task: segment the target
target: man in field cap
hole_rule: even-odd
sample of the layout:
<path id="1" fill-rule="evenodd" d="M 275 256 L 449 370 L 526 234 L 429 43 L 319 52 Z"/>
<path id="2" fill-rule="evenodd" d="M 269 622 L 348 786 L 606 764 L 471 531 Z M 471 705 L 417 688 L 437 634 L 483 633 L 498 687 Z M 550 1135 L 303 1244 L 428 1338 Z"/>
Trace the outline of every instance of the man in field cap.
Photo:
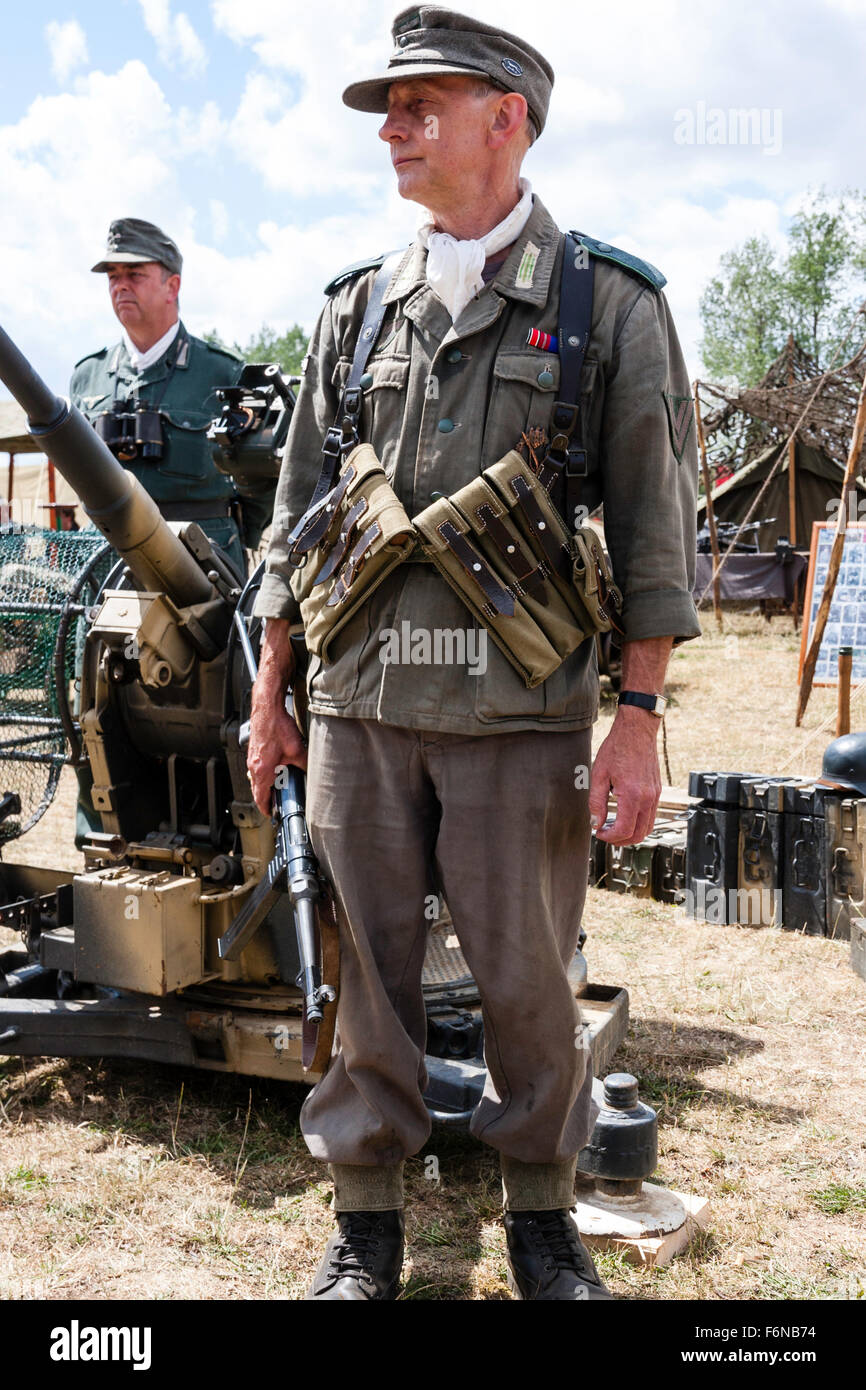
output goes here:
<path id="1" fill-rule="evenodd" d="M 309 1300 L 371 1300 L 396 1298 L 403 1258 L 403 1168 L 432 1132 L 424 1101 L 426 1018 L 421 979 L 433 896 L 445 899 L 482 1003 L 487 1081 L 470 1132 L 499 1152 L 509 1281 L 516 1298 L 567 1302 L 609 1298 L 579 1237 L 573 1211 L 577 1152 L 589 1141 L 597 1111 L 592 1101 L 592 1068 L 568 971 L 575 954 L 588 871 L 591 814 L 603 839 L 617 846 L 641 841 L 652 826 L 660 789 L 656 739 L 671 643 L 699 634 L 693 599 L 697 460 L 689 381 L 662 289 L 664 277 L 647 262 L 587 235 L 565 236 L 520 173 L 525 153 L 545 126 L 554 73 L 525 39 L 438 6 L 412 6 L 396 16 L 391 56 L 378 75 L 351 83 L 343 99 L 354 108 L 384 114 L 379 136 L 388 145 L 400 194 L 421 205 L 419 233 L 405 253 L 362 261 L 333 278 L 313 339 L 283 462 L 266 571 L 255 612 L 266 620 L 248 763 L 256 804 L 268 811 L 269 790 L 281 765 L 308 761 L 309 830 L 324 871 L 336 888 L 341 943 L 338 1049 L 301 1111 L 301 1126 L 312 1155 L 330 1165 L 338 1226 L 307 1294 Z M 566 521 L 568 537 L 602 501 L 615 579 L 623 594 L 623 696 L 610 734 L 600 746 L 589 791 L 591 727 L 598 710 L 594 636 L 582 640 L 541 681 L 526 681 L 495 639 L 485 642 L 485 662 L 434 656 L 436 633 L 464 636 L 466 653 L 493 633 L 504 642 L 508 612 L 538 597 L 538 613 L 551 604 L 554 569 L 577 587 L 577 539 L 549 549 L 549 563 L 534 568 L 528 550 L 544 551 L 541 490 Z M 308 532 L 347 485 L 355 437 L 371 446 L 410 520 L 444 497 L 454 520 L 440 530 L 453 584 L 420 548 L 363 592 L 328 648 L 314 650 L 330 587 L 297 565 Z M 453 497 L 517 450 L 532 484 L 518 545 L 494 493 L 481 515 L 461 512 Z M 286 687 L 293 681 L 290 629 L 303 621 L 312 653 L 306 679 L 310 710 L 307 750 L 285 708 Z M 349 594 L 376 527 L 345 517 L 333 539 L 333 571 Z M 390 633 L 413 633 L 412 651 L 394 654 Z M 605 826 L 609 793 L 617 796 L 616 821 Z"/>
<path id="2" fill-rule="evenodd" d="M 183 258 L 177 245 L 158 225 L 132 216 L 111 222 L 104 254 L 91 269 L 107 277 L 112 308 L 123 329 L 121 342 L 84 357 L 75 365 L 70 394 L 119 458 L 136 474 L 168 520 L 196 520 L 242 571 L 245 566 L 241 534 L 236 515 L 237 491 L 231 479 L 216 468 L 206 431 L 222 407 L 215 390 L 236 384 L 244 365 L 236 353 L 220 345 L 208 343 L 190 334 L 180 319 L 178 302 Z M 242 504 L 246 544 L 255 547 L 268 520 L 269 497 L 249 497 Z M 118 416 L 133 414 L 142 405 L 153 412 L 152 440 L 136 447 L 119 424 Z"/>
<path id="3" fill-rule="evenodd" d="M 135 474 L 169 521 L 196 521 L 244 575 L 246 566 L 243 546 L 257 547 L 273 506 L 273 484 L 257 490 L 245 487 L 241 498 L 233 480 L 217 469 L 206 433 L 211 420 L 221 412 L 216 389 L 235 385 L 244 366 L 235 352 L 191 335 L 180 319 L 178 301 L 183 260 L 177 245 L 165 232 L 149 221 L 128 216 L 111 222 L 105 252 L 91 270 L 106 275 L 112 308 L 123 329 L 121 341 L 82 358 L 74 368 L 69 395 L 126 468 Z M 89 832 L 102 830 L 101 818 L 91 807 L 89 768 L 81 769 L 75 842 L 80 846 Z M 133 435 L 136 430 L 148 440 L 137 444 Z M 146 430 L 138 410 L 144 407 Z M 243 538 L 237 515 L 243 520 Z"/>

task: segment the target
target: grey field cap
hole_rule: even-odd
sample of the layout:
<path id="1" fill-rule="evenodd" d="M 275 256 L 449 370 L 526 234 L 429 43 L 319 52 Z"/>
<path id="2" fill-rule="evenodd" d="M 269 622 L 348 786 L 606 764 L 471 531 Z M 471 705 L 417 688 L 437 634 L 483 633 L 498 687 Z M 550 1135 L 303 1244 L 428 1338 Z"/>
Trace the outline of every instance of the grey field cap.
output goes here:
<path id="1" fill-rule="evenodd" d="M 113 221 L 110 225 L 105 257 L 91 268 L 93 272 L 106 272 L 110 264 L 156 262 L 162 265 L 173 274 L 180 274 L 183 258 L 175 242 L 153 223 L 137 218 L 126 218 Z"/>
<path id="2" fill-rule="evenodd" d="M 395 45 L 385 75 L 350 84 L 343 93 L 343 102 L 352 109 L 380 113 L 386 112 L 388 87 L 392 82 L 443 74 L 463 74 L 485 79 L 507 91 L 520 93 L 527 101 L 529 112 L 539 134 L 545 124 L 554 77 L 553 69 L 544 57 L 521 38 L 465 15 L 438 6 L 416 5 L 401 11 L 394 20 L 392 30 Z"/>

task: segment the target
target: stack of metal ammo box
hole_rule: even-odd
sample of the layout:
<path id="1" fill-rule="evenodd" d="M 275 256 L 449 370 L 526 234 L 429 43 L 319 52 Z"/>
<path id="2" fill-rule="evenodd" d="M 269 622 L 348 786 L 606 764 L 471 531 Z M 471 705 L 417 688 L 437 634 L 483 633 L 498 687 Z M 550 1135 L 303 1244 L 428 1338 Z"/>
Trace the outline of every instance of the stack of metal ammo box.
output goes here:
<path id="1" fill-rule="evenodd" d="M 852 920 L 863 915 L 866 860 L 866 800 L 801 779 L 741 773 L 691 772 L 688 793 L 701 800 L 689 809 L 684 900 L 688 915 L 712 921 L 775 926 L 794 931 L 850 940 Z"/>
<path id="2" fill-rule="evenodd" d="M 866 800 L 804 779 L 743 772 L 691 772 L 688 788 L 692 803 L 686 812 L 661 812 L 653 831 L 638 845 L 614 847 L 593 838 L 590 865 L 590 883 L 611 890 L 683 905 L 688 915 L 711 922 L 771 926 L 812 935 L 851 940 L 853 923 L 866 915 Z M 854 927 L 854 936 L 859 940 L 861 927 Z"/>

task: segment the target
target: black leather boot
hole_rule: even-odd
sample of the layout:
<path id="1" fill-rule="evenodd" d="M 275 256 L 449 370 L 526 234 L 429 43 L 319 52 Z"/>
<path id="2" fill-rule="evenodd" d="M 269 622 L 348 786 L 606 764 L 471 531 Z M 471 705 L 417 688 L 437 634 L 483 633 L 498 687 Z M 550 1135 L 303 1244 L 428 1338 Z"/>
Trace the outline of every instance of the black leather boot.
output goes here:
<path id="1" fill-rule="evenodd" d="M 350 1211 L 337 1213 L 338 1230 L 329 1242 L 305 1300 L 395 1300 L 402 1268 L 404 1248 L 404 1213 L 401 1209 L 380 1211 Z"/>
<path id="2" fill-rule="evenodd" d="M 577 1225 L 571 1210 L 562 1209 L 549 1211 L 505 1211 L 504 1221 L 507 1240 L 508 1284 L 517 1299 L 543 1301 L 582 1301 L 610 1299 L 611 1295 L 600 1279 L 588 1251 L 580 1239 Z"/>

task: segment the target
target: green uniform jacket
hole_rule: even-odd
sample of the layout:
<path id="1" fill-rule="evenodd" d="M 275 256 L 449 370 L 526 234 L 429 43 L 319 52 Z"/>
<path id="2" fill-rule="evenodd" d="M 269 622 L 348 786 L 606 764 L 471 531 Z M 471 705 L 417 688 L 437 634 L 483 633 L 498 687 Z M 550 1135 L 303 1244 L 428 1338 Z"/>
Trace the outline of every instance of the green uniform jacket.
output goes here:
<path id="1" fill-rule="evenodd" d="M 238 493 L 232 480 L 216 468 L 206 431 L 212 419 L 220 413 L 221 405 L 215 390 L 236 384 L 244 364 L 234 352 L 191 336 L 181 322 L 177 336 L 162 357 L 140 374 L 133 368 L 123 342 L 89 355 L 76 364 L 70 384 L 71 399 L 92 423 L 116 401 L 136 401 L 153 405 L 163 413 L 164 452 L 160 459 L 137 459 L 124 463 L 159 504 L 193 503 L 198 511 L 202 503 L 214 502 L 214 517 L 194 516 L 211 538 L 229 548 L 235 561 L 243 562 L 236 524 L 227 514 L 227 505 Z M 274 490 L 243 495 L 242 504 L 246 545 L 254 548 L 270 518 Z"/>
<path id="2" fill-rule="evenodd" d="M 536 197 L 528 224 L 498 273 L 467 306 L 455 324 L 426 281 L 424 248 L 411 246 L 384 296 L 389 307 L 367 370 L 361 437 L 373 445 L 410 517 L 429 505 L 433 491 L 451 494 L 519 443 L 524 432 L 548 426 L 559 383 L 559 357 L 525 346 L 530 327 L 556 334 L 564 237 Z M 701 633 L 692 596 L 696 549 L 697 455 L 686 368 L 665 297 L 644 279 L 600 258 L 596 264 L 592 331 L 581 379 L 581 410 L 591 473 L 584 495 L 590 506 L 603 498 L 606 539 L 617 583 L 623 592 L 625 640 L 670 635 L 680 641 Z M 384 581 L 334 641 L 335 659 L 327 666 L 312 657 L 308 677 L 311 710 L 415 728 L 470 734 L 544 728 L 577 729 L 592 724 L 598 703 L 598 680 L 594 641 L 586 641 L 544 682 L 530 691 L 493 642 L 487 641 L 484 673 L 459 665 L 382 664 L 382 631 L 462 629 L 475 625 L 468 610 L 431 565 L 403 564 Z M 326 304 L 316 328 L 288 439 L 277 494 L 274 527 L 256 614 L 298 620 L 299 610 L 289 585 L 285 536 L 306 507 L 319 473 L 323 432 L 334 420 L 373 279 L 371 271 L 346 283 Z M 539 251 L 533 269 L 524 260 L 528 243 Z"/>

